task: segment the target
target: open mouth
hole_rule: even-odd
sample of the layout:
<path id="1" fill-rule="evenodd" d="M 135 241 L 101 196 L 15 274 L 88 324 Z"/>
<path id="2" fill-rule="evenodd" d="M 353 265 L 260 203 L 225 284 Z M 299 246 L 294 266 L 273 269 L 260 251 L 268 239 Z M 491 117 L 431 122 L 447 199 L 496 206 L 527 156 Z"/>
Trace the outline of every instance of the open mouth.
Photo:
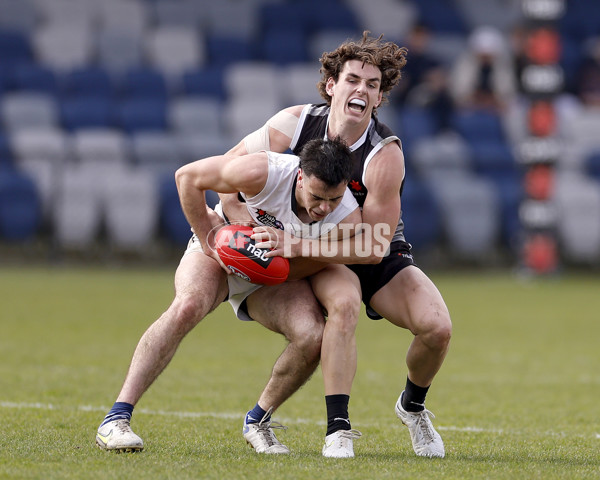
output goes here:
<path id="1" fill-rule="evenodd" d="M 366 102 L 360 99 L 351 99 L 348 104 L 348 108 L 353 111 L 355 111 L 361 113 L 365 110 L 366 106 Z"/>

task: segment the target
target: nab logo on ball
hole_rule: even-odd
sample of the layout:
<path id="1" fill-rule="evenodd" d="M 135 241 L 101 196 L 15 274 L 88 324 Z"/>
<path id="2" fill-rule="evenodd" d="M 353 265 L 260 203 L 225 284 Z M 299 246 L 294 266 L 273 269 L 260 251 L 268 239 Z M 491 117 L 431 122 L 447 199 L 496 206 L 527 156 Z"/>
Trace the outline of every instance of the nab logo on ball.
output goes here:
<path id="1" fill-rule="evenodd" d="M 251 227 L 235 225 L 229 225 L 216 232 L 215 243 L 216 251 L 223 262 L 234 274 L 246 280 L 256 284 L 273 285 L 281 283 L 287 279 L 289 272 L 289 261 L 282 257 L 266 257 L 267 250 L 257 248 L 254 241 L 250 237 L 254 231 Z"/>

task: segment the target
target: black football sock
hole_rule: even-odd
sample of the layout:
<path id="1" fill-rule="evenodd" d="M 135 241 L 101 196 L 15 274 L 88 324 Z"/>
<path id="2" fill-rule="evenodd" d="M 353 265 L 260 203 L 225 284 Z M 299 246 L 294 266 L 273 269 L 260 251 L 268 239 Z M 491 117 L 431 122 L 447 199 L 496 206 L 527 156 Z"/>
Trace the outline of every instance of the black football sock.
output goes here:
<path id="1" fill-rule="evenodd" d="M 406 386 L 401 402 L 404 409 L 409 412 L 419 412 L 424 410 L 425 406 L 424 407 L 425 400 L 429 387 L 421 387 L 412 383 L 407 376 Z"/>
<path id="2" fill-rule="evenodd" d="M 325 396 L 328 422 L 326 435 L 329 435 L 339 430 L 350 430 L 351 426 L 348 413 L 349 396 L 344 394 L 339 394 L 335 395 L 331 395 Z"/>

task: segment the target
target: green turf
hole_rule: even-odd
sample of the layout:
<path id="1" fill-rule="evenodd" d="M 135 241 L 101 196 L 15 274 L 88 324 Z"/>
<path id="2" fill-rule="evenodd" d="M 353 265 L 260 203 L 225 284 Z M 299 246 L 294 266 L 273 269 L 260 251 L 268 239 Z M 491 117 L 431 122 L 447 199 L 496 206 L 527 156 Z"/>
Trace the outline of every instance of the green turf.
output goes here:
<path id="1" fill-rule="evenodd" d="M 177 479 L 182 478 L 247 479 L 503 478 L 569 479 L 600 478 L 600 426 L 599 281 L 591 275 L 566 275 L 556 279 L 519 280 L 509 273 L 432 273 L 451 310 L 455 330 L 449 356 L 427 399 L 446 446 L 446 459 L 428 460 L 413 455 L 407 431 L 394 416 L 393 406 L 405 380 L 404 356 L 411 338 L 407 331 L 362 317 L 358 329 L 359 366 L 349 407 L 354 426 L 364 434 L 355 444 L 355 460 L 324 459 L 321 455 L 325 416 L 321 372 L 275 414 L 290 428 L 279 436 L 294 452 L 286 457 L 259 456 L 246 446 L 241 435 L 242 416 L 256 401 L 274 360 L 284 346 L 283 339 L 255 324 L 235 321 L 228 305 L 223 305 L 186 338 L 171 365 L 137 406 L 132 426 L 145 440 L 146 449 L 138 454 L 109 454 L 94 447 L 95 429 L 117 394 L 137 340 L 144 330 L 169 305 L 173 292 L 171 270 L 83 269 L 17 267 L 0 269 L 0 478 L 37 479 L 125 478 Z"/>

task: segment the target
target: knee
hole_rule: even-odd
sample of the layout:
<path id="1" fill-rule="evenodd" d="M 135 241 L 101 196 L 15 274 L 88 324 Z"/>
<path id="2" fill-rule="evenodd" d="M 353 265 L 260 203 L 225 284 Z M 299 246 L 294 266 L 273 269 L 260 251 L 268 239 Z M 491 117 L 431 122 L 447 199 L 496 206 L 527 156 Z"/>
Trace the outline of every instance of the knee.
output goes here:
<path id="1" fill-rule="evenodd" d="M 194 298 L 190 296 L 183 296 L 175 299 L 170 308 L 171 315 L 170 316 L 173 325 L 179 333 L 184 335 L 196 326 L 204 317 L 208 312 L 208 311 L 201 298 Z"/>
<path id="2" fill-rule="evenodd" d="M 435 312 L 434 319 L 430 324 L 430 328 L 427 336 L 430 347 L 436 350 L 445 350 L 448 348 L 452 334 L 452 325 L 449 313 L 447 312 Z"/>
<path id="3" fill-rule="evenodd" d="M 321 316 L 321 322 L 315 322 L 309 325 L 308 324 L 301 328 L 297 328 L 289 339 L 290 343 L 294 344 L 298 350 L 300 350 L 305 358 L 310 362 L 318 362 L 320 357 L 321 347 L 323 336 L 324 326 L 324 322 Z"/>
<path id="4" fill-rule="evenodd" d="M 335 331 L 339 334 L 345 335 L 349 334 L 353 334 L 356 329 L 360 312 L 361 302 L 360 296 L 355 292 L 344 292 L 344 294 L 337 295 L 335 299 L 327 306 L 328 318 L 328 328 L 334 327 Z"/>

